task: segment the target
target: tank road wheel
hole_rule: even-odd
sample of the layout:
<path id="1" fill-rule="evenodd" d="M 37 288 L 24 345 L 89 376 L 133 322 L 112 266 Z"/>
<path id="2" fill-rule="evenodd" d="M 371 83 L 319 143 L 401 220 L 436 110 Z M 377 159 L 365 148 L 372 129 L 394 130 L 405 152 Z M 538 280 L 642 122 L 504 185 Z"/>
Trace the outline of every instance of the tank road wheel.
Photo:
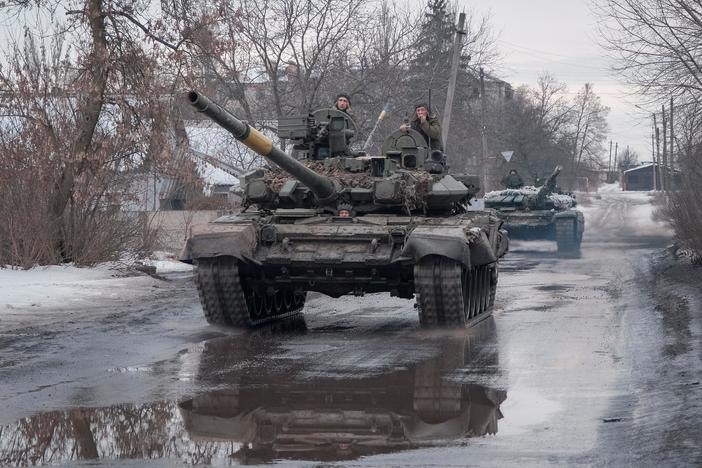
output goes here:
<path id="1" fill-rule="evenodd" d="M 582 238 L 582 231 L 578 227 L 577 220 L 572 218 L 556 219 L 556 238 L 558 253 L 566 255 L 579 255 Z"/>
<path id="2" fill-rule="evenodd" d="M 421 260 L 415 267 L 415 290 L 417 294 L 417 301 L 420 325 L 424 327 L 442 326 L 459 327 L 470 326 L 488 316 L 494 299 L 493 276 L 494 265 L 486 265 L 468 268 L 456 261 L 441 256 L 429 256 Z"/>
<path id="3" fill-rule="evenodd" d="M 199 258 L 197 265 L 196 282 L 204 314 L 208 323 L 220 325 L 229 325 L 240 328 L 248 328 L 268 321 L 280 319 L 299 313 L 303 308 L 305 301 L 305 294 L 288 288 L 278 289 L 271 295 L 242 283 L 239 273 L 239 265 L 233 257 Z"/>
<path id="4" fill-rule="evenodd" d="M 304 305 L 306 300 L 307 294 L 306 292 L 302 291 L 294 291 L 293 294 L 293 308 L 296 308 L 301 309 Z"/>
<path id="5" fill-rule="evenodd" d="M 283 308 L 283 302 L 284 292 L 281 290 L 277 290 L 273 298 L 275 310 L 282 310 Z"/>
<path id="6" fill-rule="evenodd" d="M 292 291 L 290 290 L 286 290 L 282 292 L 283 298 L 283 306 L 288 309 L 292 307 L 294 300 L 294 296 Z"/>
<path id="7" fill-rule="evenodd" d="M 261 320 L 265 317 L 264 306 L 265 308 L 264 298 L 256 291 L 247 287 L 246 294 L 246 300 L 249 316 L 252 321 L 257 321 Z"/>
<path id="8" fill-rule="evenodd" d="M 257 325 L 272 321 L 290 317 L 300 312 L 304 306 L 305 300 L 305 296 L 300 297 L 297 301 L 293 291 L 288 288 L 280 288 L 274 291 L 260 291 L 252 287 L 245 287 L 245 293 L 246 301 L 250 318 L 250 325 Z"/>

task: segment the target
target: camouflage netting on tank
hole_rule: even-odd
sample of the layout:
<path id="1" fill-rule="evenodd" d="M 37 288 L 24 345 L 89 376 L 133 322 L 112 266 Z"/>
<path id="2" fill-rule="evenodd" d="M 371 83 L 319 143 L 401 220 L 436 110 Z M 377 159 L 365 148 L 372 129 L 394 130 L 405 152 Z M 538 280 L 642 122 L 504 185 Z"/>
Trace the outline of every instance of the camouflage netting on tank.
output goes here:
<path id="1" fill-rule="evenodd" d="M 320 175 L 334 179 L 340 182 L 343 187 L 355 187 L 370 188 L 373 184 L 373 178 L 366 172 L 350 172 L 342 167 L 335 166 L 318 161 L 300 161 L 305 165 L 312 170 Z M 296 178 L 285 172 L 277 168 L 265 172 L 264 179 L 265 183 L 275 192 L 279 191 L 287 180 L 296 180 Z"/>
<path id="2" fill-rule="evenodd" d="M 520 195 L 525 197 L 532 198 L 536 197 L 539 191 L 539 187 L 530 186 L 526 186 L 518 189 L 508 189 L 488 192 L 484 197 L 486 201 L 498 199 L 503 197 L 516 196 Z M 575 200 L 572 196 L 564 194 L 551 193 L 547 197 L 553 204 L 556 209 L 566 209 L 576 206 Z"/>
<path id="3" fill-rule="evenodd" d="M 340 161 L 336 163 L 329 161 L 300 161 L 309 168 L 320 175 L 331 178 L 339 182 L 343 188 L 372 188 L 376 178 L 371 176 L 367 171 L 361 172 L 351 172 L 342 166 Z M 401 171 L 390 177 L 399 179 L 402 184 L 402 191 L 405 196 L 405 204 L 411 209 L 416 209 L 422 207 L 426 197 L 437 177 L 424 171 Z M 265 172 L 263 179 L 270 189 L 278 193 L 286 181 L 296 179 L 282 170 L 276 168 Z"/>
<path id="4" fill-rule="evenodd" d="M 405 197 L 405 204 L 410 211 L 424 206 L 426 198 L 436 178 L 427 172 L 419 171 L 409 171 L 405 174 L 409 176 L 403 180 L 403 186 L 402 190 Z"/>

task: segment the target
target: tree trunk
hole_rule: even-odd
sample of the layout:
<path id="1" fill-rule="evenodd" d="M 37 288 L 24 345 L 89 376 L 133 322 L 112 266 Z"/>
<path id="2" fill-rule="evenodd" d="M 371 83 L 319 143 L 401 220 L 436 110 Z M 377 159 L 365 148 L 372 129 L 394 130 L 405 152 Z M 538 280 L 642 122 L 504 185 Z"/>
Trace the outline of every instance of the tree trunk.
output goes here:
<path id="1" fill-rule="evenodd" d="M 78 130 L 77 138 L 70 147 L 73 154 L 66 155 L 62 171 L 55 185 L 49 202 L 50 220 L 52 227 L 52 237 L 55 251 L 61 260 L 69 260 L 68 241 L 69 231 L 65 214 L 74 193 L 76 177 L 83 172 L 87 156 L 104 102 L 104 96 L 108 75 L 108 53 L 104 17 L 102 10 L 102 0 L 87 0 L 84 13 L 88 21 L 92 37 L 92 50 L 89 57 L 87 74 L 89 79 L 87 91 L 79 97 L 78 107 L 75 113 Z"/>

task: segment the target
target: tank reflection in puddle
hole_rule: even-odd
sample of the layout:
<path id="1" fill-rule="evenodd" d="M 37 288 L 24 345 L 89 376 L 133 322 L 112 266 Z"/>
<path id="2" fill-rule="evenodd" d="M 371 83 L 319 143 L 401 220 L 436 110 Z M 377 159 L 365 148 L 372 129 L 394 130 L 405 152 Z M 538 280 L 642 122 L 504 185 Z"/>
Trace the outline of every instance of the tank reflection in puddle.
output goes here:
<path id="1" fill-rule="evenodd" d="M 325 461 L 354 459 L 361 456 L 450 443 L 472 437 L 497 433 L 497 420 L 502 417 L 499 407 L 506 397 L 505 391 L 453 380 L 464 365 L 478 356 L 472 356 L 473 350 L 481 349 L 479 360 L 483 372 L 497 369 L 497 353 L 477 346 L 475 334 L 446 340 L 438 357 L 406 369 L 371 377 L 352 379 L 317 379 L 310 381 L 281 380 L 279 376 L 273 377 L 240 375 L 239 381 L 228 388 L 201 395 L 178 403 L 191 440 L 202 442 L 229 441 L 240 444 L 241 448 L 234 456 L 248 462 L 266 462 L 281 458 Z M 209 352 L 221 354 L 223 350 L 221 344 Z M 205 360 L 208 353 L 207 347 L 202 355 Z"/>
<path id="2" fill-rule="evenodd" d="M 227 341 L 217 340 L 206 343 L 196 361 L 198 378 L 217 386 L 218 390 L 176 403 L 163 401 L 140 405 L 128 404 L 99 408 L 77 408 L 36 414 L 0 428 L 0 466 L 24 466 L 69 463 L 88 459 L 105 460 L 176 460 L 189 464 L 265 463 L 276 459 L 347 460 L 366 455 L 391 452 L 420 447 L 451 444 L 472 437 L 497 433 L 497 422 L 502 416 L 499 407 L 506 397 L 505 391 L 467 382 L 474 368 L 483 375 L 497 370 L 496 346 L 485 346 L 474 331 L 456 338 L 438 337 L 429 339 L 443 342 L 439 356 L 411 367 L 366 378 L 340 380 L 330 379 L 294 381 L 294 373 L 263 373 L 247 368 L 216 373 L 215 366 L 222 363 L 222 351 L 227 351 L 231 360 L 255 361 L 268 351 L 274 340 L 262 339 L 260 334 L 304 331 L 304 322 L 290 322 L 285 326 L 246 334 Z M 492 320 L 488 319 L 477 328 L 485 330 Z"/>

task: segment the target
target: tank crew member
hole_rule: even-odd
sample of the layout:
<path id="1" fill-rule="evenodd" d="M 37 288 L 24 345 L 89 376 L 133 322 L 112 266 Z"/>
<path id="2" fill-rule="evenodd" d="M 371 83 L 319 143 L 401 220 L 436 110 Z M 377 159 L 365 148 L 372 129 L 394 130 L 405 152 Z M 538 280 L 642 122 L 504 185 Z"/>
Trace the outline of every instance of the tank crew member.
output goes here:
<path id="1" fill-rule="evenodd" d="M 535 175 L 534 178 L 534 186 L 536 187 L 540 187 L 542 186 L 544 182 L 542 178 L 537 175 Z"/>
<path id="2" fill-rule="evenodd" d="M 339 93 L 336 98 L 335 103 L 333 107 L 338 110 L 342 111 L 350 116 L 353 116 L 353 113 L 351 109 L 351 103 L 350 96 L 345 93 Z"/>
<path id="3" fill-rule="evenodd" d="M 435 114 L 429 114 L 429 109 L 426 103 L 421 102 L 415 105 L 414 113 L 408 122 L 401 125 L 399 130 L 406 131 L 412 129 L 418 131 L 425 139 L 428 143 L 431 150 L 438 150 L 443 151 L 443 145 L 441 139 L 441 125 Z"/>
<path id="4" fill-rule="evenodd" d="M 512 169 L 507 176 L 504 177 L 501 182 L 506 188 L 511 189 L 516 189 L 524 187 L 524 182 L 522 178 L 515 169 Z"/>

